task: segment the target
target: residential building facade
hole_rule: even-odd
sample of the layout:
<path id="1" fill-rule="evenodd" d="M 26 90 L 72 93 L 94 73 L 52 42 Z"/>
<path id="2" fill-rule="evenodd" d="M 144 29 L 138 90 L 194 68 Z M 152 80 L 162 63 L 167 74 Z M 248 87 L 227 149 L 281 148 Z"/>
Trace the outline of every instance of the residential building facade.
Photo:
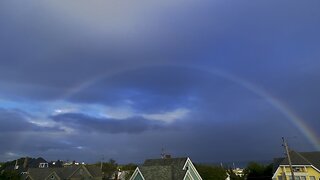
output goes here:
<path id="1" fill-rule="evenodd" d="M 296 180 L 320 180 L 320 152 L 300 152 L 290 151 L 290 157 L 292 165 L 292 169 L 294 173 L 295 179 Z M 274 160 L 274 173 L 272 179 L 275 180 L 292 180 L 291 170 L 289 164 L 288 158 L 278 158 Z"/>
<path id="2" fill-rule="evenodd" d="M 200 175 L 194 166 L 190 158 L 186 157 L 184 158 L 172 158 L 154 159 L 150 159 L 146 160 L 142 166 L 137 167 L 130 179 L 131 180 L 202 180 L 201 176 Z"/>

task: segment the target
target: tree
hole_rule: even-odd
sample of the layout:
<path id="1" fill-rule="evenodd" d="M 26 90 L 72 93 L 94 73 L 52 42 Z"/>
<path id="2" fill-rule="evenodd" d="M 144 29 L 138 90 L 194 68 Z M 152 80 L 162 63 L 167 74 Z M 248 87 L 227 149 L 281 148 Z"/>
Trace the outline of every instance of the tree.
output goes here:
<path id="1" fill-rule="evenodd" d="M 272 178 L 273 172 L 273 164 L 265 165 L 259 164 L 255 162 L 250 162 L 244 171 L 245 175 L 247 178 L 247 180 L 259 179 L 260 180 L 268 180 Z"/>
<path id="2" fill-rule="evenodd" d="M 110 178 L 116 174 L 117 174 L 118 169 L 118 165 L 114 159 L 111 159 L 107 162 L 103 162 L 102 165 L 102 171 L 104 178 Z M 100 166 L 101 163 L 99 162 L 95 164 L 98 166 Z"/>
<path id="3" fill-rule="evenodd" d="M 220 167 L 207 165 L 199 164 L 195 164 L 196 168 L 202 178 L 202 179 L 215 180 L 225 180 L 227 178 L 227 174 L 226 170 Z"/>
<path id="4" fill-rule="evenodd" d="M 122 171 L 128 171 L 128 175 L 127 173 L 125 177 L 126 180 L 130 179 L 130 178 L 132 175 L 137 166 L 136 164 L 130 163 L 129 164 L 123 165 L 121 168 Z"/>
<path id="5" fill-rule="evenodd" d="M 5 179 L 16 180 L 20 180 L 21 178 L 18 172 L 17 171 L 13 171 L 13 170 L 11 171 L 2 171 L 0 175 L 0 179 Z"/>

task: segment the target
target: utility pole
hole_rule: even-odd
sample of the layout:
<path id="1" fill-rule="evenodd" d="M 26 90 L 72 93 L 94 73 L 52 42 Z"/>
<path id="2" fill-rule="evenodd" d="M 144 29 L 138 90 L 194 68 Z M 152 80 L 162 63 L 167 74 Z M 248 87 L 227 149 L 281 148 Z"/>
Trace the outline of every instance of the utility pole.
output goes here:
<path id="1" fill-rule="evenodd" d="M 286 155 L 288 160 L 289 166 L 291 172 L 292 180 L 295 180 L 293 168 L 292 169 L 292 164 L 289 152 L 289 148 L 287 143 L 284 137 L 282 137 L 283 143 L 283 145 L 285 149 Z"/>

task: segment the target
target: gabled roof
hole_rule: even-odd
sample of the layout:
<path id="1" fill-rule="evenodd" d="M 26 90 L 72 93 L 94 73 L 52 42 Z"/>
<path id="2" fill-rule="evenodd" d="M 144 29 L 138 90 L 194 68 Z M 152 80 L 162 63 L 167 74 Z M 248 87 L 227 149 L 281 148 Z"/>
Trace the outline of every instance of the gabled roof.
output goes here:
<path id="1" fill-rule="evenodd" d="M 147 180 L 166 180 L 173 179 L 172 167 L 170 166 L 142 166 L 139 168 L 144 178 Z"/>
<path id="2" fill-rule="evenodd" d="M 54 172 L 58 175 L 60 179 L 66 179 L 68 178 L 76 172 L 79 168 L 83 167 L 87 169 L 91 176 L 92 175 L 94 177 L 102 177 L 102 174 L 100 169 L 99 168 L 99 167 L 91 165 L 87 165 L 89 166 L 71 166 L 60 168 L 29 168 L 28 173 L 28 175 L 32 177 L 32 179 L 37 180 L 42 180 L 48 177 L 48 176 Z"/>
<path id="3" fill-rule="evenodd" d="M 184 158 L 178 158 L 158 159 L 149 159 L 145 161 L 143 165 L 138 167 L 142 174 L 145 179 L 146 180 L 182 180 L 184 177 L 187 171 L 183 169 L 186 162 L 188 158 L 186 157 Z"/>
<path id="4" fill-rule="evenodd" d="M 273 173 L 275 173 L 277 169 L 280 165 L 281 163 L 285 158 L 274 158 L 273 163 Z"/>
<path id="5" fill-rule="evenodd" d="M 85 166 L 90 173 L 93 177 L 102 177 L 102 172 L 99 166 L 98 168 L 96 165 L 87 165 Z"/>
<path id="6" fill-rule="evenodd" d="M 28 168 L 38 168 L 40 163 L 46 163 L 47 161 L 41 157 L 37 158 L 23 157 L 25 158 L 19 158 L 19 159 L 8 162 L 5 163 L 4 166 L 3 165 L 5 171 L 15 170 L 15 168 L 16 162 L 19 167 L 17 171 L 20 173 L 23 172 L 27 171 Z M 26 167 L 24 167 L 25 163 L 26 161 Z"/>
<path id="7" fill-rule="evenodd" d="M 44 159 L 40 157 L 36 159 L 34 158 L 28 158 L 28 167 L 31 168 L 38 168 L 40 163 L 46 163 L 48 162 Z"/>
<path id="8" fill-rule="evenodd" d="M 304 157 L 299 153 L 294 151 L 291 151 L 289 152 L 290 156 L 292 165 L 311 165 L 311 163 Z M 280 165 L 289 165 L 289 163 L 288 158 L 284 158 L 281 163 Z"/>
<path id="9" fill-rule="evenodd" d="M 320 152 L 299 152 L 291 151 L 289 152 L 290 156 L 292 165 L 312 165 L 318 169 L 320 169 Z M 286 158 L 277 158 L 273 160 L 276 168 L 280 165 L 289 165 L 288 159 Z"/>
<path id="10" fill-rule="evenodd" d="M 318 169 L 320 170 L 320 151 L 316 151 L 318 152 L 301 152 L 300 154 L 304 157 L 314 166 Z"/>

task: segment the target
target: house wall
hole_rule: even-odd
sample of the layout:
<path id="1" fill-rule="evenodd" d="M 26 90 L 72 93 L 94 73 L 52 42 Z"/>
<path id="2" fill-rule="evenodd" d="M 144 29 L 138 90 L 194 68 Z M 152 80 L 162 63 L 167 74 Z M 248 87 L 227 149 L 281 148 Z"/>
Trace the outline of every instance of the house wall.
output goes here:
<path id="1" fill-rule="evenodd" d="M 52 175 L 55 179 L 56 180 L 60 180 L 60 178 L 54 173 L 50 175 L 44 180 L 51 180 Z"/>
<path id="2" fill-rule="evenodd" d="M 143 180 L 143 179 L 140 173 L 137 173 L 137 174 L 134 178 L 133 180 Z"/>
<path id="3" fill-rule="evenodd" d="M 310 166 L 301 166 L 302 170 L 301 172 L 294 172 L 294 175 L 298 177 L 306 177 L 306 180 L 319 180 L 320 178 L 320 172 L 317 171 L 317 170 Z M 289 166 L 279 166 L 274 177 L 273 180 L 289 180 L 289 177 L 291 177 L 291 172 Z M 311 179 L 310 176 L 316 177 L 314 178 L 316 179 Z M 302 178 L 301 180 L 303 180 Z"/>
<path id="4" fill-rule="evenodd" d="M 194 180 L 200 180 L 196 174 L 196 173 L 192 167 L 192 163 L 191 165 L 190 162 L 187 162 L 187 165 L 185 166 L 187 166 L 190 173 L 190 174 Z"/>
<path id="5" fill-rule="evenodd" d="M 192 180 L 191 176 L 189 175 L 191 174 L 187 174 L 185 178 L 183 179 L 186 180 Z"/>

